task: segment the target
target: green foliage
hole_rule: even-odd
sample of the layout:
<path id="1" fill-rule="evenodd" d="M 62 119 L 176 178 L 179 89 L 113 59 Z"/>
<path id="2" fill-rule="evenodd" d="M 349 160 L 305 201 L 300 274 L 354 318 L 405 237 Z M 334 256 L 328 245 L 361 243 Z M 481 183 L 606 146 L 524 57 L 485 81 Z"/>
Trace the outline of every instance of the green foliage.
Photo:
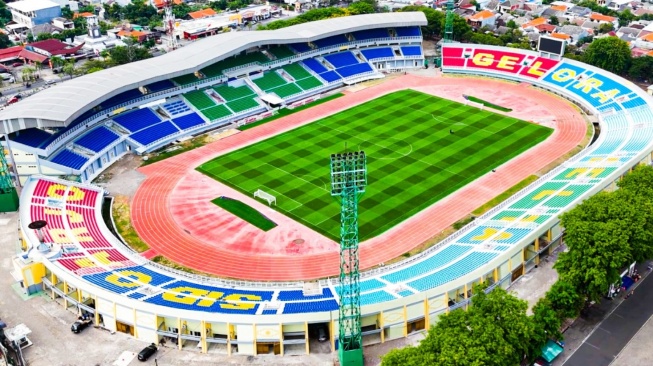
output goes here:
<path id="1" fill-rule="evenodd" d="M 153 57 L 146 48 L 140 46 L 133 40 L 125 40 L 126 46 L 119 46 L 112 49 L 109 52 L 110 57 L 112 65 L 120 65 Z"/>
<path id="2" fill-rule="evenodd" d="M 479 33 L 473 33 L 471 36 L 470 41 L 473 43 L 489 45 L 504 46 L 504 42 L 500 39 L 496 37 L 491 34 Z"/>
<path id="3" fill-rule="evenodd" d="M 604 23 L 599 26 L 599 33 L 604 34 L 614 30 L 614 25 L 611 23 Z"/>
<path id="4" fill-rule="evenodd" d="M 653 57 L 649 56 L 643 56 L 641 57 L 633 58 L 630 67 L 628 71 L 628 76 L 637 80 L 646 82 L 653 79 Z"/>
<path id="5" fill-rule="evenodd" d="M 453 39 L 457 41 L 465 40 L 464 35 L 469 34 L 472 30 L 471 26 L 467 23 L 466 19 L 461 16 L 457 14 L 454 14 L 453 23 Z M 446 20 L 444 16 L 442 17 L 441 26 L 444 33 L 445 23 Z"/>
<path id="6" fill-rule="evenodd" d="M 560 319 L 573 318 L 578 315 L 584 303 L 583 297 L 579 294 L 574 286 L 570 283 L 563 280 L 559 280 L 554 284 L 546 294 L 546 299 L 548 304 L 551 308 L 557 314 Z"/>
<path id="7" fill-rule="evenodd" d="M 587 49 L 584 56 L 585 62 L 603 69 L 617 74 L 621 74 L 629 68 L 632 58 L 630 49 L 628 43 L 616 37 L 605 37 L 593 41 Z"/>
<path id="8" fill-rule="evenodd" d="M 532 309 L 533 313 L 533 319 L 535 326 L 535 330 L 534 343 L 542 345 L 550 338 L 556 340 L 561 339 L 562 335 L 560 331 L 562 323 L 562 319 L 552 306 L 549 300 L 545 297 L 539 300 Z"/>
<path id="9" fill-rule="evenodd" d="M 471 307 L 466 311 L 459 309 L 440 316 L 439 321 L 430 329 L 426 338 L 416 347 L 409 347 L 388 353 L 382 360 L 382 366 L 408 365 L 477 366 L 495 366 L 518 365 L 525 357 L 532 358 L 539 353 L 539 344 L 534 344 L 536 333 L 534 319 L 526 315 L 527 303 L 513 296 L 500 287 L 486 295 L 480 287 L 475 287 Z"/>
<path id="10" fill-rule="evenodd" d="M 0 34 L 0 49 L 8 48 L 9 47 L 13 46 L 13 45 L 7 34 L 1 33 Z"/>
<path id="11" fill-rule="evenodd" d="M 513 20 L 512 19 L 508 21 L 506 25 L 508 28 L 513 29 L 513 30 L 518 28 L 518 27 L 517 23 Z"/>
<path id="12" fill-rule="evenodd" d="M 7 7 L 5 1 L 0 0 L 0 27 L 4 27 L 6 24 L 12 20 L 12 15 L 10 11 Z M 0 48 L 7 48 L 5 47 L 1 47 L 0 43 Z"/>
<path id="13" fill-rule="evenodd" d="M 370 14 L 374 13 L 376 11 L 375 10 L 374 6 L 368 3 L 362 1 L 358 1 L 349 5 L 348 9 L 351 15 Z"/>
<path id="14" fill-rule="evenodd" d="M 559 20 L 557 16 L 554 15 L 549 18 L 549 23 L 552 25 L 559 25 Z"/>
<path id="15" fill-rule="evenodd" d="M 310 10 L 294 18 L 278 20 L 271 22 L 266 25 L 261 25 L 256 29 L 263 30 L 270 30 L 279 29 L 294 25 L 320 20 L 345 16 L 350 14 L 347 8 L 326 7 L 328 8 L 319 8 Z"/>
<path id="16" fill-rule="evenodd" d="M 436 36 L 441 37 L 443 32 L 444 13 L 436 10 L 430 7 L 424 6 L 420 6 L 412 5 L 404 7 L 399 11 L 403 12 L 420 11 L 425 14 L 427 21 L 427 26 L 422 27 L 422 33 L 426 36 L 431 37 Z"/>

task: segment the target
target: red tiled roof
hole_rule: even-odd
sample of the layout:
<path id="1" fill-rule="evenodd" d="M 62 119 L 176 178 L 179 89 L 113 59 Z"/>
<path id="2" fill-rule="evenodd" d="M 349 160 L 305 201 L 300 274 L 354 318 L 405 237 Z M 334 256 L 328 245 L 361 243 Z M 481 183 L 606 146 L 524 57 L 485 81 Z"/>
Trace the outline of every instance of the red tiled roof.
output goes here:
<path id="1" fill-rule="evenodd" d="M 28 45 L 45 51 L 51 53 L 58 50 L 68 47 L 68 45 L 58 40 L 54 39 L 49 39 L 47 40 L 39 41 L 28 44 Z"/>
<path id="2" fill-rule="evenodd" d="M 44 55 L 24 49 L 20 52 L 19 57 L 20 57 L 27 60 L 33 61 L 44 62 L 48 57 Z"/>
<path id="3" fill-rule="evenodd" d="M 0 49 L 0 61 L 11 60 L 17 58 L 20 53 L 23 49 L 23 47 L 21 46 L 16 46 L 4 49 Z"/>
<path id="4" fill-rule="evenodd" d="M 555 31 L 556 27 L 555 25 L 547 24 L 541 24 L 534 27 L 539 30 L 541 32 L 551 32 Z"/>
<path id="5" fill-rule="evenodd" d="M 197 11 L 188 13 L 189 16 L 194 19 L 198 19 L 213 16 L 217 14 L 213 9 L 209 8 Z"/>

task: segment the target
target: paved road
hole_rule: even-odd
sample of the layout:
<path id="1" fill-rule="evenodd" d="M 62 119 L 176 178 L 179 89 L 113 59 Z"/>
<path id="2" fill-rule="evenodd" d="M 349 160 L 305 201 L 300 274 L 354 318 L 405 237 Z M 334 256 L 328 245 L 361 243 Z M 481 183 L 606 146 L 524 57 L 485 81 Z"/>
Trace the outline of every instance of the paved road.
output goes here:
<path id="1" fill-rule="evenodd" d="M 646 276 L 637 286 L 634 293 L 630 298 L 623 301 L 590 335 L 568 360 L 564 364 L 564 366 L 609 366 L 615 358 L 637 332 L 653 314 L 653 281 L 652 276 Z"/>

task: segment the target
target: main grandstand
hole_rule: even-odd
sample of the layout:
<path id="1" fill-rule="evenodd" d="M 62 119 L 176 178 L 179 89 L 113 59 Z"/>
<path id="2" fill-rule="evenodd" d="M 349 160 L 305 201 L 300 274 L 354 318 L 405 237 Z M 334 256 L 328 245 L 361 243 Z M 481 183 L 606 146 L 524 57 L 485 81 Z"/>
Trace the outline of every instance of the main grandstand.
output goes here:
<path id="1" fill-rule="evenodd" d="M 632 83 L 600 69 L 574 61 L 547 59 L 535 52 L 490 46 L 448 44 L 443 47 L 443 72 L 504 79 L 533 85 L 571 100 L 588 113 L 598 116 L 602 133 L 592 145 L 537 180 L 528 187 L 431 248 L 408 259 L 361 273 L 361 294 L 363 335 L 366 343 L 405 337 L 408 333 L 429 327 L 442 313 L 468 305 L 472 286 L 481 282 L 504 287 L 537 264 L 541 257 L 560 243 L 562 232 L 558 216 L 591 195 L 614 186 L 614 182 L 636 164 L 651 163 L 653 132 L 653 100 Z M 322 279 L 310 286 L 301 281 L 273 282 L 253 282 L 202 277 L 160 266 L 131 251 L 109 232 L 100 214 L 104 191 L 96 186 L 43 176 L 25 177 L 20 212 L 22 234 L 29 250 L 14 259 L 18 279 L 29 289 L 44 288 L 67 306 L 95 314 L 95 322 L 109 329 L 127 332 L 144 341 L 155 342 L 164 337 L 175 339 L 179 347 L 200 347 L 203 352 L 255 354 L 271 346 L 275 353 L 290 354 L 309 352 L 309 328 L 315 324 L 327 324 L 331 330 L 337 329 L 337 281 Z M 256 94 L 255 101 L 263 109 L 295 86 L 313 95 L 299 85 L 307 73 L 326 86 L 329 73 L 353 66 L 366 70 L 355 50 L 344 56 L 339 45 L 330 53 L 319 51 L 330 44 L 354 45 L 378 38 L 380 28 L 399 37 L 416 31 L 404 29 L 424 24 L 422 16 L 397 14 L 335 19 L 310 25 L 311 37 L 286 39 L 275 35 L 245 35 L 229 44 L 238 52 L 253 47 L 249 37 L 266 37 L 267 44 L 292 44 L 291 51 L 311 57 L 284 65 L 283 70 L 230 85 L 226 75 L 234 67 L 230 63 L 205 69 L 216 62 L 198 60 L 197 67 L 153 76 L 155 70 L 144 71 L 143 85 L 168 81 L 183 95 L 164 102 L 162 109 L 178 111 L 183 116 L 194 113 L 208 125 L 206 114 L 218 116 L 228 110 L 236 114 L 228 104 Z M 9 108 L 0 116 L 14 140 L 24 138 L 13 134 L 19 129 L 59 125 L 66 126 L 59 136 L 34 129 L 34 152 L 47 159 L 69 154 L 81 155 L 81 148 L 101 153 L 107 149 L 96 145 L 101 140 L 121 141 L 137 151 L 146 152 L 176 138 L 173 132 L 166 141 L 137 145 L 134 141 L 149 141 L 141 132 L 159 124 L 164 131 L 180 130 L 174 118 L 165 120 L 151 107 L 116 113 L 107 120 L 106 113 L 72 124 L 92 106 L 140 85 L 131 83 L 122 88 L 115 85 L 103 96 L 89 97 L 78 110 L 60 108 L 46 121 L 47 112 Z M 51 245 L 39 249 L 37 233 L 26 226 L 35 219 L 48 221 L 43 240 Z M 403 47 L 420 47 L 413 45 L 388 46 L 394 54 L 390 60 L 407 66 Z M 214 77 L 224 80 L 217 86 L 185 89 L 183 82 L 191 85 Z M 358 50 L 372 71 L 355 74 L 373 76 L 378 70 L 363 47 Z M 261 68 L 261 56 L 249 56 L 244 68 Z M 170 180 L 165 191 L 150 192 L 149 199 L 154 195 L 167 197 L 178 181 Z M 367 34 L 351 40 L 348 35 L 366 29 L 378 29 Z M 86 137 L 85 126 L 89 125 L 101 138 Z M 174 236 L 164 236 L 169 243 L 179 246 L 183 241 Z M 140 99 L 129 106 L 150 104 L 150 100 Z M 25 140 L 10 145 L 26 149 Z M 78 169 L 83 181 L 93 178 Z M 379 57 L 391 57 L 387 51 L 379 51 Z M 205 79 L 195 80 L 198 69 Z M 359 78 L 341 80 L 339 86 Z M 155 230 L 166 233 L 163 225 Z M 331 345 L 336 346 L 332 330 Z"/>
<path id="2" fill-rule="evenodd" d="M 275 31 L 257 32 L 231 32 L 187 45 L 182 51 L 105 70 L 74 79 L 25 99 L 18 105 L 8 107 L 0 113 L 0 133 L 9 134 L 8 142 L 21 183 L 31 174 L 43 174 L 53 176 L 78 176 L 80 182 L 89 182 L 127 152 L 145 153 L 159 148 L 171 142 L 208 131 L 227 128 L 269 115 L 275 108 L 292 105 L 332 89 L 370 79 L 383 78 L 383 72 L 420 68 L 424 63 L 420 26 L 427 25 L 423 13 L 398 13 L 339 19 L 303 24 Z"/>

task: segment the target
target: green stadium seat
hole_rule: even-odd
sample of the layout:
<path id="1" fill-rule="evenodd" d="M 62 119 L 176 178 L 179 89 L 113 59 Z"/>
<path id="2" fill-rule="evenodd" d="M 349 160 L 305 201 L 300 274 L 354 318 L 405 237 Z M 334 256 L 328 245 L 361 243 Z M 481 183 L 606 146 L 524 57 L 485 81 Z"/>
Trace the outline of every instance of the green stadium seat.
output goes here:
<path id="1" fill-rule="evenodd" d="M 302 89 L 295 84 L 294 83 L 290 83 L 273 89 L 267 90 L 270 93 L 274 93 L 281 98 L 285 98 L 292 95 L 302 92 Z"/>
<path id="2" fill-rule="evenodd" d="M 275 72 L 267 72 L 263 77 L 253 80 L 252 81 L 260 88 L 265 91 L 267 91 L 289 83 L 285 79 Z"/>
<path id="3" fill-rule="evenodd" d="M 217 93 L 227 101 L 231 101 L 248 96 L 253 95 L 254 91 L 247 85 L 243 85 L 239 87 L 232 87 L 225 85 L 221 85 L 213 88 Z"/>
<path id="4" fill-rule="evenodd" d="M 239 113 L 240 112 L 260 105 L 259 104 L 253 97 L 244 97 L 227 103 L 226 105 L 235 113 Z"/>
<path id="5" fill-rule="evenodd" d="M 280 45 L 278 46 L 274 46 L 269 48 L 268 51 L 269 52 L 273 55 L 279 60 L 280 60 L 294 56 L 295 54 L 290 48 L 284 45 Z"/>
<path id="6" fill-rule="evenodd" d="M 298 81 L 296 83 L 301 89 L 306 90 L 307 90 L 318 87 L 323 85 L 321 81 L 316 78 L 312 76 L 309 77 Z"/>
<path id="7" fill-rule="evenodd" d="M 306 78 L 311 77 L 311 74 L 299 64 L 298 63 L 294 63 L 292 64 L 286 65 L 281 68 L 288 73 L 290 75 L 296 80 L 300 80 Z"/>
<path id="8" fill-rule="evenodd" d="M 194 82 L 196 82 L 200 80 L 193 74 L 189 74 L 185 75 L 173 78 L 172 81 L 181 86 L 190 84 Z"/>
<path id="9" fill-rule="evenodd" d="M 201 110 L 200 112 L 211 121 L 213 121 L 224 117 L 232 114 L 232 111 L 229 109 L 224 105 L 218 105 L 213 107 Z"/>
<path id="10" fill-rule="evenodd" d="M 200 110 L 215 106 L 216 104 L 210 97 L 205 94 L 203 90 L 197 90 L 199 91 L 194 91 L 184 94 L 183 95 L 186 100 L 195 107 Z"/>

